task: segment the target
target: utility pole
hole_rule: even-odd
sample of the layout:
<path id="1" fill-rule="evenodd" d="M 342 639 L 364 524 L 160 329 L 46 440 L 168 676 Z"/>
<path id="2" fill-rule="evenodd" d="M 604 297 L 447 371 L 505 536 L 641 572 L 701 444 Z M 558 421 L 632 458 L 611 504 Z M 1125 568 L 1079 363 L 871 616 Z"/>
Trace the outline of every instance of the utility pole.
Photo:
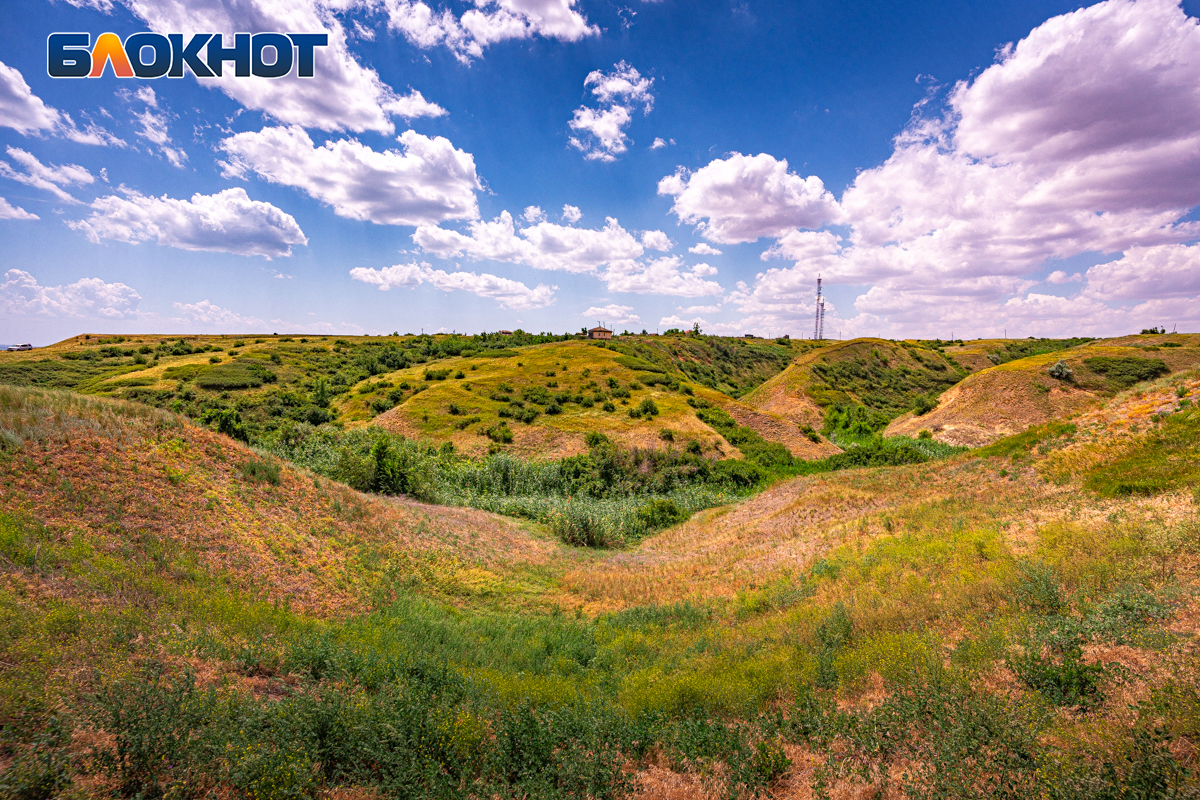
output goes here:
<path id="1" fill-rule="evenodd" d="M 815 305 L 814 331 L 813 340 L 822 340 L 823 334 L 824 300 L 822 294 L 822 279 L 819 274 L 817 281 L 817 291 Z"/>

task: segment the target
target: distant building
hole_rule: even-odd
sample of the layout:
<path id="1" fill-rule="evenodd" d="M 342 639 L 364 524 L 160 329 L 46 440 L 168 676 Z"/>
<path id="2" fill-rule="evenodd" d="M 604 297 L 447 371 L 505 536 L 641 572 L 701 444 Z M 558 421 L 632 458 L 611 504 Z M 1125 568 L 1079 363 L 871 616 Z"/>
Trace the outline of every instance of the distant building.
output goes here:
<path id="1" fill-rule="evenodd" d="M 613 332 L 610 330 L 603 327 L 595 327 L 587 331 L 587 335 L 589 339 L 599 339 L 608 340 L 612 338 Z"/>
<path id="2" fill-rule="evenodd" d="M 500 330 L 496 332 L 499 335 L 512 335 L 512 331 L 510 330 Z"/>

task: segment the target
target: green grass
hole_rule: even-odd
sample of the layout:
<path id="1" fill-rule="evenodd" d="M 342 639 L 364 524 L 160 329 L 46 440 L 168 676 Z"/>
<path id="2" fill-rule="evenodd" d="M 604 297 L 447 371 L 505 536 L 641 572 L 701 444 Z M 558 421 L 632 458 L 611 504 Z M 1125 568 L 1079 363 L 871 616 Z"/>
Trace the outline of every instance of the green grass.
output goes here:
<path id="1" fill-rule="evenodd" d="M 1057 440 L 1068 440 L 1076 431 L 1075 424 L 1054 422 L 1033 427 L 1026 431 L 1003 439 L 972 451 L 975 457 L 1007 457 L 1018 458 L 1031 454 L 1035 448 L 1042 447 Z"/>
<path id="2" fill-rule="evenodd" d="M 1200 481 L 1200 410 L 1191 409 L 1170 415 L 1154 429 L 1140 438 L 1127 452 L 1115 461 L 1092 469 L 1084 480 L 1085 487 L 1104 496 L 1149 495 L 1196 486 Z"/>
<path id="3" fill-rule="evenodd" d="M 1092 371 L 1105 377 L 1110 386 L 1115 389 L 1124 389 L 1138 383 L 1159 377 L 1170 372 L 1170 368 L 1160 359 L 1151 359 L 1135 357 L 1112 357 L 1098 356 L 1084 359 L 1083 363 Z"/>

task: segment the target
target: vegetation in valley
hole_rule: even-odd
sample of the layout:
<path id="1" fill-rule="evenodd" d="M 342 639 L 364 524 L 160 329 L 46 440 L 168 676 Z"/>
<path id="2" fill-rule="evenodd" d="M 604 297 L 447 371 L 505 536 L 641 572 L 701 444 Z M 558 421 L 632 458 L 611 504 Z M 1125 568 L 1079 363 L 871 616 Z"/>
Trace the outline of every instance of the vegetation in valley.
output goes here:
<path id="1" fill-rule="evenodd" d="M 784 469 L 777 450 L 741 440 L 745 460 L 713 462 L 687 449 L 636 454 L 595 437 L 588 454 L 540 467 L 500 454 L 478 461 L 371 431 L 293 425 L 289 456 L 312 469 L 308 474 L 157 409 L 67 393 L 0 387 L 0 497 L 0 713 L 5 795 L 313 797 L 354 788 L 411 798 L 510 796 L 617 798 L 648 791 L 664 773 L 699 790 L 734 798 L 803 790 L 834 797 L 861 786 L 911 797 L 1194 797 L 1193 741 L 1200 724 L 1200 678 L 1187 639 L 1197 562 L 1194 478 L 1188 470 L 1196 416 L 1187 379 L 1152 390 L 1161 410 L 1124 438 L 1106 439 L 1094 423 L 1050 426 L 961 459 L 803 476 L 742 502 L 734 517 L 687 522 L 624 561 L 603 560 L 481 517 L 456 521 L 344 489 L 326 474 L 384 492 L 391 481 L 429 481 L 405 489 L 521 495 L 522 488 L 600 500 L 667 495 L 683 484 L 738 490 L 739 470 Z M 1110 472 L 1158 477 L 1133 494 L 1110 490 Z M 692 409 L 735 438 L 743 435 L 711 406 Z M 788 547 L 820 535 L 826 543 L 798 561 Z M 1027 515 L 1040 519 L 1034 531 L 1011 536 L 1011 521 Z M 1100 506 L 1111 493 L 1122 506 L 1105 514 L 1072 512 Z M 1164 516 L 1158 498 L 1173 498 L 1181 512 Z M 776 516 L 783 498 L 799 506 L 784 519 Z M 836 507 L 834 526 L 811 515 Z M 204 517 L 184 525 L 185 508 Z"/>

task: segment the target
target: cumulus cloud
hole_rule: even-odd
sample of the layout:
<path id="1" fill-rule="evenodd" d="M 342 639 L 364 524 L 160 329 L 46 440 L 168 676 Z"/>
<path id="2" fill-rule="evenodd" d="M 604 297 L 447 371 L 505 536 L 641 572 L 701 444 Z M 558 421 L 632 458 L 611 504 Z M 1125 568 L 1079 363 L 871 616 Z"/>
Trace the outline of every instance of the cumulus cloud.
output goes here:
<path id="1" fill-rule="evenodd" d="M 688 252 L 699 255 L 721 255 L 722 251 L 706 243 L 702 242 L 692 247 L 688 248 Z"/>
<path id="2" fill-rule="evenodd" d="M 26 211 L 22 208 L 13 206 L 4 198 L 0 196 L 0 219 L 27 220 L 39 220 L 38 216 Z"/>
<path id="3" fill-rule="evenodd" d="M 639 72 L 625 61 L 620 61 L 609 74 L 599 70 L 589 73 L 585 80 L 585 88 L 589 88 L 600 106 L 598 110 L 583 105 L 575 111 L 569 127 L 580 135 L 569 138 L 569 143 L 584 154 L 588 160 L 616 161 L 616 157 L 627 150 L 627 135 L 625 131 L 632 119 L 632 113 L 639 104 L 646 115 L 652 110 L 654 98 L 650 91 L 654 79 L 641 76 Z"/>
<path id="4" fill-rule="evenodd" d="M 475 0 L 474 8 L 457 17 L 448 8 L 437 12 L 420 0 L 381 0 L 388 17 L 388 27 L 404 36 L 411 43 L 423 49 L 443 46 L 449 49 L 460 62 L 467 63 L 482 56 L 484 48 L 494 43 L 537 36 L 571 42 L 599 34 L 599 28 L 589 24 L 584 16 L 574 9 L 575 0 Z"/>
<path id="5" fill-rule="evenodd" d="M 578 207 L 568 204 L 564 204 L 562 214 L 562 219 L 571 224 L 578 222 L 582 217 L 582 212 Z"/>
<path id="6" fill-rule="evenodd" d="M 218 0 L 122 0 L 154 32 L 165 33 L 180 31 L 220 31 L 231 37 L 233 31 L 328 32 L 329 46 L 315 49 L 316 78 L 299 79 L 294 72 L 283 78 L 236 77 L 230 69 L 223 76 L 204 79 L 203 86 L 217 87 L 247 108 L 263 111 L 284 124 L 297 124 L 329 131 L 376 131 L 389 134 L 395 130 L 391 117 L 440 116 L 446 112 L 414 92 L 402 97 L 380 79 L 375 70 L 362 66 L 348 49 L 346 32 L 334 11 L 345 4 L 333 2 L 282 2 L 278 0 L 247 0 L 235 3 Z"/>
<path id="7" fill-rule="evenodd" d="M 660 137 L 656 137 L 651 144 L 649 149 L 654 150 L 660 149 L 664 148 L 668 146 L 668 141 Z M 671 140 L 670 144 L 674 144 L 674 140 Z"/>
<path id="8" fill-rule="evenodd" d="M 98 126 L 90 125 L 81 130 L 69 115 L 47 105 L 33 93 L 20 71 L 0 62 L 0 126 L 9 127 L 24 135 L 35 136 L 46 133 L 67 138 L 79 143 L 100 145 L 109 144 L 123 145 L 124 143 Z"/>
<path id="9" fill-rule="evenodd" d="M 1086 294 L 1095 299 L 1174 298 L 1200 295 L 1200 245 L 1162 245 L 1151 247 L 1137 247 L 1128 249 L 1121 259 L 1091 267 L 1086 274 Z"/>
<path id="10" fill-rule="evenodd" d="M 643 246 L 613 218 L 607 218 L 605 227 L 598 230 L 570 227 L 542 221 L 517 231 L 511 214 L 506 211 L 490 222 L 479 221 L 469 224 L 469 234 L 431 226 L 418 227 L 412 238 L 424 251 L 441 258 L 464 256 L 474 259 L 526 264 L 534 268 L 579 273 L 589 273 L 608 263 L 639 258 L 644 252 Z"/>
<path id="11" fill-rule="evenodd" d="M 395 265 L 381 269 L 365 268 L 355 268 L 350 271 L 351 278 L 367 283 L 377 285 L 380 290 L 385 291 L 395 288 L 413 288 L 426 283 L 442 291 L 466 291 L 480 296 L 494 299 L 502 306 L 516 310 L 543 307 L 553 303 L 556 286 L 548 286 L 541 284 L 531 288 L 522 283 L 492 274 L 459 271 L 451 272 L 433 268 L 427 264 L 410 263 L 403 265 Z"/>
<path id="12" fill-rule="evenodd" d="M 660 294 L 684 297 L 695 297 L 719 295 L 724 291 L 719 283 L 703 279 L 716 273 L 716 269 L 706 264 L 700 264 L 688 269 L 679 256 L 669 256 L 645 262 L 619 261 L 611 264 L 601 276 L 610 291 L 615 292 Z"/>
<path id="13" fill-rule="evenodd" d="M 640 316 L 634 313 L 634 307 L 615 304 L 610 304 L 605 306 L 596 306 L 590 307 L 580 315 L 586 318 L 599 322 L 614 325 L 625 325 L 642 322 Z"/>
<path id="14" fill-rule="evenodd" d="M 196 303 L 186 304 L 177 301 L 172 305 L 181 316 L 173 321 L 202 326 L 227 332 L 236 331 L 265 331 L 268 324 L 261 319 L 253 316 L 246 316 L 216 305 L 206 299 Z"/>
<path id="15" fill-rule="evenodd" d="M 221 146 L 230 158 L 225 170 L 227 176 L 244 176 L 251 171 L 271 182 L 296 187 L 332 207 L 339 216 L 389 225 L 426 225 L 452 219 L 473 219 L 479 215 L 475 192 L 481 188 L 472 155 L 459 150 L 443 137 L 427 137 L 410 130 L 397 137 L 404 150 L 376 151 L 354 139 L 330 140 L 318 148 L 304 129 L 294 126 L 267 128 L 257 132 L 244 132 L 223 140 Z"/>
<path id="16" fill-rule="evenodd" d="M 896 139 L 893 154 L 881 165 L 861 172 L 840 199 L 841 221 L 850 231 L 843 240 L 826 231 L 780 231 L 762 257 L 795 260 L 792 269 L 769 270 L 734 298 L 745 313 L 773 321 L 800 320 L 810 312 L 813 283 L 818 272 L 831 282 L 871 286 L 853 304 L 858 316 L 846 321 L 860 330 L 891 335 L 949 335 L 949 328 L 975 331 L 997 319 L 987 333 L 1024 326 L 1022 335 L 1081 331 L 1104 333 L 1145 326 L 1136 317 L 1161 308 L 1187 317 L 1193 306 L 1192 251 L 1184 245 L 1200 236 L 1200 224 L 1185 217 L 1200 201 L 1200 32 L 1200 26 L 1172 0 L 1109 0 L 1048 20 L 1015 45 L 1002 49 L 993 65 L 950 90 L 944 114 L 930 118 L 920 114 Z M 722 220 L 701 203 L 686 204 L 696 176 L 668 176 L 659 190 L 674 196 L 680 219 L 707 224 L 706 237 L 743 241 L 768 227 L 749 224 L 770 217 L 778 202 L 751 216 L 745 234 L 711 233 Z M 1085 277 L 1054 271 L 1045 280 L 1058 285 L 1084 282 L 1078 295 L 1066 298 L 1034 292 L 1035 276 L 1046 262 L 1088 252 L 1125 253 L 1121 259 L 1090 269 Z"/>
<path id="17" fill-rule="evenodd" d="M 532 205 L 525 208 L 522 217 L 526 222 L 535 223 L 542 221 L 546 218 L 546 214 L 539 206 Z"/>
<path id="18" fill-rule="evenodd" d="M 85 278 L 68 285 L 42 286 L 30 273 L 17 269 L 7 270 L 0 288 L 0 309 L 5 315 L 57 317 L 98 317 L 108 319 L 126 319 L 136 316 L 141 297 L 134 289 L 122 283 L 107 283 L 98 278 Z"/>
<path id="19" fill-rule="evenodd" d="M 701 235 L 713 242 L 728 244 L 754 241 L 763 237 L 778 237 L 796 228 L 817 228 L 840 219 L 840 210 L 837 202 L 817 176 L 802 177 L 789 171 L 788 162 L 764 153 L 753 157 L 734 153 L 724 159 L 716 159 L 693 173 L 681 168 L 673 175 L 663 178 L 658 185 L 658 194 L 674 197 L 673 211 L 683 223 L 695 224 Z"/>
<path id="20" fill-rule="evenodd" d="M 94 178 L 86 168 L 75 164 L 58 166 L 42 163 L 32 154 L 24 150 L 9 146 L 6 150 L 7 155 L 20 166 L 20 171 L 6 161 L 0 160 L 0 177 L 4 177 L 29 186 L 47 191 L 66 203 L 79 203 L 61 187 L 89 185 L 94 182 Z"/>
<path id="21" fill-rule="evenodd" d="M 123 190 L 123 196 L 110 195 L 99 198 L 90 205 L 94 212 L 84 219 L 67 223 L 70 227 L 85 234 L 90 241 L 97 243 L 104 239 L 136 244 L 154 239 L 159 245 L 187 250 L 221 252 L 270 258 L 291 255 L 291 245 L 306 245 L 308 241 L 293 217 L 269 203 L 251 200 L 243 188 L 231 188 L 213 195 L 194 194 L 190 200 L 146 196 L 131 190 Z"/>
<path id="22" fill-rule="evenodd" d="M 665 252 L 671 250 L 675 244 L 664 232 L 657 230 L 650 230 L 643 233 L 641 241 L 644 247 L 651 249 Z"/>

